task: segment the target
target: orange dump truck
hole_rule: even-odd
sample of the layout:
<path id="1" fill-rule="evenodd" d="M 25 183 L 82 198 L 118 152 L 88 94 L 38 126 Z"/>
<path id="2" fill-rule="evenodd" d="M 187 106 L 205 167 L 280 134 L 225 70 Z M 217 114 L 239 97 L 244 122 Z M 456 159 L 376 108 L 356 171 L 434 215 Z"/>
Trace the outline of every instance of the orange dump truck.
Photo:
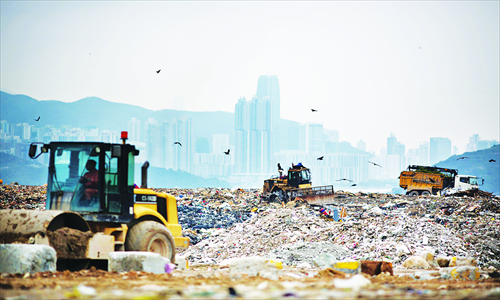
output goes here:
<path id="1" fill-rule="evenodd" d="M 463 190 L 476 189 L 483 183 L 483 179 L 468 175 L 458 175 L 458 170 L 445 168 L 426 166 L 410 165 L 406 171 L 401 172 L 399 179 L 400 179 L 400 187 L 408 191 L 405 193 L 410 196 L 429 195 L 436 195 L 445 189 Z"/>

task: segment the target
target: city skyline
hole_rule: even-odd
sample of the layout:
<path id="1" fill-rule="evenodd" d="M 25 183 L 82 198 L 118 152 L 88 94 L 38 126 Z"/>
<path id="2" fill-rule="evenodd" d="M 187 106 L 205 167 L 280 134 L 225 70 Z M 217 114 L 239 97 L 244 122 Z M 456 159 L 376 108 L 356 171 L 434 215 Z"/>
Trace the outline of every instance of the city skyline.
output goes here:
<path id="1" fill-rule="evenodd" d="M 368 150 L 386 147 L 386 139 L 392 132 L 407 149 L 415 149 L 430 137 L 446 137 L 463 152 L 472 134 L 478 134 L 485 140 L 500 139 L 499 56 L 499 1 L 352 2 L 332 1 L 183 2 L 173 1 L 145 2 L 34 2 L 2 1 L 1 17 L 0 90 L 27 95 L 38 99 L 71 102 L 90 96 L 95 96 L 112 102 L 132 104 L 155 110 L 168 109 L 234 112 L 235 101 L 244 95 L 249 100 L 256 94 L 255 83 L 262 74 L 276 75 L 280 80 L 280 118 L 304 123 L 321 123 L 325 129 L 340 131 L 342 139 L 354 145 L 361 139 L 365 142 Z"/>
<path id="2" fill-rule="evenodd" d="M 331 130 L 328 128 L 324 128 L 322 124 L 316 122 L 306 123 L 297 122 L 302 126 L 319 125 L 323 127 L 325 135 L 330 139 L 342 142 L 349 142 L 354 147 L 372 154 L 377 155 L 394 154 L 394 152 L 390 150 L 389 140 L 395 139 L 397 146 L 402 147 L 403 151 L 399 150 L 399 154 L 406 153 L 409 151 L 415 150 L 422 147 L 422 144 L 429 143 L 432 138 L 441 139 L 449 139 L 448 137 L 428 136 L 426 140 L 418 141 L 418 146 L 413 148 L 408 147 L 406 144 L 401 143 L 392 131 L 385 139 L 386 141 L 380 149 L 374 149 L 371 147 L 367 147 L 367 143 L 365 139 L 361 139 L 354 143 L 344 139 L 342 133 L 337 130 Z M 494 142 L 498 142 L 498 139 L 485 139 L 482 134 L 475 133 L 466 139 L 469 139 L 465 147 L 459 148 L 454 141 L 450 139 L 451 146 L 451 154 L 460 154 L 466 152 L 478 150 L 477 145 L 481 145 L 480 149 L 484 149 L 494 144 Z M 132 124 L 135 122 L 140 121 L 133 117 L 131 120 L 128 120 L 129 136 L 131 141 L 135 141 L 136 130 Z M 284 143 L 282 141 L 282 147 L 290 142 L 288 141 Z M 0 120 L 4 125 L 6 120 Z M 239 100 L 247 100 L 243 97 Z M 108 128 L 103 130 L 109 132 Z M 252 99 L 257 99 L 255 95 Z M 91 128 L 96 126 L 89 125 Z M 53 127 L 51 124 L 47 127 Z M 44 100 L 38 100 L 42 102 Z M 361 148 L 359 146 L 361 142 Z"/>
<path id="3" fill-rule="evenodd" d="M 268 172 L 259 172 L 262 170 L 249 169 L 247 173 L 238 173 L 235 169 L 235 146 L 230 144 L 228 134 L 212 134 L 213 147 L 200 152 L 188 150 L 194 148 L 198 142 L 189 137 L 190 133 L 185 131 L 190 119 L 181 119 L 159 124 L 155 119 L 148 119 L 144 124 L 146 128 L 139 139 L 146 141 L 134 143 L 141 152 L 136 162 L 141 163 L 148 160 L 152 166 L 186 172 L 207 178 L 218 178 L 229 182 L 234 185 L 247 186 L 259 186 L 262 180 L 278 172 L 272 169 Z M 403 157 L 396 154 L 388 154 L 370 155 L 366 153 L 353 154 L 341 151 L 337 153 L 330 150 L 326 151 L 328 141 L 323 141 L 324 160 L 316 160 L 320 152 L 310 149 L 283 150 L 273 154 L 274 159 L 282 164 L 285 169 L 296 163 L 300 162 L 309 167 L 314 175 L 316 185 L 327 185 L 336 181 L 340 178 L 348 178 L 357 183 L 373 180 L 393 180 L 398 177 L 400 172 L 406 169 L 407 165 L 433 165 L 434 161 L 428 164 L 421 160 L 420 148 L 415 154 L 411 148 Z M 27 160 L 29 142 L 38 141 L 48 142 L 53 141 L 94 141 L 116 143 L 120 143 L 119 132 L 93 128 L 83 129 L 66 126 L 55 128 L 51 126 L 45 126 L 41 130 L 33 125 L 23 124 L 10 125 L 4 119 L 0 123 L 0 136 L 1 150 Z M 431 138 L 430 142 L 423 145 L 424 156 L 430 157 L 438 155 L 443 155 L 439 159 L 446 160 L 452 155 L 445 152 L 451 150 L 448 144 L 450 139 L 444 139 L 444 153 L 442 146 L 432 146 L 433 141 L 438 144 L 443 143 L 442 138 Z M 469 147 L 478 150 L 482 150 L 498 144 L 498 140 L 494 142 L 482 140 L 477 135 L 473 135 L 470 139 Z M 183 149 L 173 147 L 169 144 L 174 140 L 172 132 L 176 128 L 184 128 L 184 137 L 187 141 L 182 143 Z M 132 133 L 132 127 L 142 122 L 132 119 L 128 131 Z M 384 166 L 381 168 L 371 166 L 368 161 L 373 161 Z M 5 129 L 18 137 L 13 139 L 5 134 Z M 301 124 L 299 131 L 306 131 L 307 124 Z M 226 155 L 224 149 L 231 149 L 231 155 Z M 48 163 L 46 156 L 39 163 Z M 168 154 L 168 157 L 157 156 L 159 153 Z M 156 139 L 164 140 L 163 144 L 158 144 Z M 396 138 L 392 134 L 387 140 Z M 344 186 L 337 181 L 336 185 Z M 152 126 L 157 128 L 150 130 Z M 180 153 L 175 149 L 181 149 Z M 178 136 L 180 141 L 183 137 Z"/>

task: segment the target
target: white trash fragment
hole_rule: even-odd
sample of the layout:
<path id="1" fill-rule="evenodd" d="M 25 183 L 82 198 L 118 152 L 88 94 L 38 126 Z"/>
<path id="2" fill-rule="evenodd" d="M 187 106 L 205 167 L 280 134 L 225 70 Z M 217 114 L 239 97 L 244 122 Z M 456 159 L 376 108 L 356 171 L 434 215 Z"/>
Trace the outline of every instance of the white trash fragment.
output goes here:
<path id="1" fill-rule="evenodd" d="M 97 295 L 97 291 L 92 287 L 86 286 L 82 284 L 79 284 L 75 289 L 76 293 L 74 294 L 78 294 L 80 296 L 88 297 L 92 297 Z"/>
<path id="2" fill-rule="evenodd" d="M 426 269 L 430 268 L 429 264 L 427 262 L 423 257 L 419 256 L 412 256 L 408 258 L 408 259 L 404 261 L 403 266 L 404 267 L 410 269 Z"/>
<path id="3" fill-rule="evenodd" d="M 363 287 L 367 286 L 371 284 L 371 281 L 360 274 L 356 274 L 348 279 L 343 279 L 335 278 L 333 281 L 335 288 L 349 288 L 354 290 L 358 290 Z"/>

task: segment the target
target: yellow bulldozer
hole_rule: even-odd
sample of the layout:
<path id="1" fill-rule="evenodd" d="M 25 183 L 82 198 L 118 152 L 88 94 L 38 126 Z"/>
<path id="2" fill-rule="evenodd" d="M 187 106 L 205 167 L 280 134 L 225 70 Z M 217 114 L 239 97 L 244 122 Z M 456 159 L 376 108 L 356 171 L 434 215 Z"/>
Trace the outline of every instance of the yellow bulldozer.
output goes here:
<path id="1" fill-rule="evenodd" d="M 283 170 L 279 163 L 278 166 L 279 176 L 275 176 L 264 181 L 262 199 L 269 202 L 286 203 L 290 201 L 304 201 L 310 204 L 332 204 L 334 200 L 334 190 L 332 185 L 324 186 L 312 187 L 312 182 L 310 169 L 302 165 L 302 163 L 299 163 L 289 168 L 287 175 L 283 175 Z"/>
<path id="2" fill-rule="evenodd" d="M 57 252 L 57 270 L 86 268 L 91 263 L 107 264 L 108 254 L 114 251 L 146 251 L 158 253 L 174 262 L 177 247 L 189 247 L 189 239 L 182 236 L 182 229 L 178 221 L 176 197 L 163 193 L 159 193 L 147 188 L 147 161 L 142 167 L 142 184 L 139 188 L 134 182 L 135 157 L 140 153 L 134 146 L 126 143 L 128 133 L 122 132 L 122 144 L 94 142 L 52 142 L 45 144 L 37 142 L 30 145 L 29 156 L 34 159 L 43 154 L 49 154 L 48 180 L 46 194 L 46 211 L 28 210 L 0 210 L 0 243 L 46 244 L 52 246 Z"/>

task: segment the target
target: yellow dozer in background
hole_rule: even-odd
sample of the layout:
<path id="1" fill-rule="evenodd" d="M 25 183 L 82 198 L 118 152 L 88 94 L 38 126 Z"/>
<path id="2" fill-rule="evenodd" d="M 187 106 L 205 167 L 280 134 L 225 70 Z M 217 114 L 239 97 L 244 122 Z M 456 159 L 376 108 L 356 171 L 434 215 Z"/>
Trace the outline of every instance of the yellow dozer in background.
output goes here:
<path id="1" fill-rule="evenodd" d="M 134 183 L 134 174 L 135 158 L 140 152 L 132 145 L 126 144 L 127 134 L 122 132 L 123 144 L 117 144 L 94 142 L 52 142 L 48 144 L 34 143 L 30 145 L 29 156 L 34 159 L 47 152 L 50 156 L 45 211 L 27 210 L 0 210 L 0 243 L 6 244 L 11 243 L 42 244 L 51 245 L 57 252 L 57 270 L 86 268 L 90 262 L 106 266 L 109 253 L 115 251 L 146 251 L 158 253 L 174 262 L 177 247 L 189 247 L 189 239 L 182 236 L 182 229 L 178 221 L 176 197 L 163 193 L 159 193 L 147 188 L 147 161 L 142 168 L 142 185 L 139 189 Z M 84 177 L 87 164 L 91 159 L 97 167 L 97 184 L 90 193 L 86 188 Z M 41 144 L 40 154 L 37 148 L 37 144 Z"/>
<path id="2" fill-rule="evenodd" d="M 312 187 L 312 183 L 310 169 L 307 168 L 300 163 L 299 163 L 289 168 L 287 175 L 282 175 L 282 170 L 278 163 L 279 176 L 272 177 L 264 181 L 262 197 L 265 201 L 282 203 L 286 203 L 290 201 L 304 201 L 311 204 L 332 204 L 334 200 L 334 190 L 332 185 L 324 186 Z"/>

